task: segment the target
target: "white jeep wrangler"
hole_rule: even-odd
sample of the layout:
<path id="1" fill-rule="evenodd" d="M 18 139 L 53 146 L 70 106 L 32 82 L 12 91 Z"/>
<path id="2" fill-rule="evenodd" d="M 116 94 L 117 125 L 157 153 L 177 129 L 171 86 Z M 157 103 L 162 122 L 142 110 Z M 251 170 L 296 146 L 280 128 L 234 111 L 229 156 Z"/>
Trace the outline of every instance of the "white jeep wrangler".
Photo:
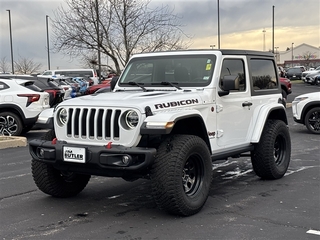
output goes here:
<path id="1" fill-rule="evenodd" d="M 94 94 L 62 102 L 55 109 L 53 116 L 54 130 L 49 131 L 41 140 L 33 140 L 29 143 L 32 159 L 32 172 L 34 180 L 39 189 L 45 193 L 57 197 L 68 197 L 76 195 L 84 189 L 92 175 L 122 178 L 129 181 L 141 178 L 151 179 L 152 194 L 158 206 L 169 213 L 186 216 L 199 212 L 207 200 L 212 178 L 212 161 L 236 157 L 251 153 L 253 169 L 258 176 L 264 179 L 280 179 L 286 172 L 290 161 L 291 145 L 285 109 L 282 103 L 281 88 L 278 77 L 276 64 L 272 53 L 240 50 L 187 50 L 133 55 L 118 80 L 113 79 L 111 92 Z"/>

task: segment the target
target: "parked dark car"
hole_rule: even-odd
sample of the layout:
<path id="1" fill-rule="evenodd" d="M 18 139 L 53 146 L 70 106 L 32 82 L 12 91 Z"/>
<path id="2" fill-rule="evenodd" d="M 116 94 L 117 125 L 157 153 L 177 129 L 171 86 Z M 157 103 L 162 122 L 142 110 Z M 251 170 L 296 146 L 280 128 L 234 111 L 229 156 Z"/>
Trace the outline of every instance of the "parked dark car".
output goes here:
<path id="1" fill-rule="evenodd" d="M 320 70 L 317 70 L 316 72 L 308 74 L 306 77 L 305 82 L 312 85 L 316 85 L 320 84 Z"/>
<path id="2" fill-rule="evenodd" d="M 297 67 L 295 67 L 287 69 L 286 74 L 286 78 L 287 78 L 291 80 L 300 80 L 302 76 L 302 72 L 303 72 L 301 68 Z"/>

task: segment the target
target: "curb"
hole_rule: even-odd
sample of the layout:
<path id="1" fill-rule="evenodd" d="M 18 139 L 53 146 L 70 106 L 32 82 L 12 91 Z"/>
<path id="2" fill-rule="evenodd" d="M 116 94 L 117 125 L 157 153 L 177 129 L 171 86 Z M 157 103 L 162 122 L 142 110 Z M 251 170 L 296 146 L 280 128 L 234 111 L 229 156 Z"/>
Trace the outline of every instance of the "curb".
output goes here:
<path id="1" fill-rule="evenodd" d="M 27 146 L 27 141 L 26 137 L 10 136 L 0 136 L 0 149 L 10 148 L 13 147 L 23 147 Z"/>

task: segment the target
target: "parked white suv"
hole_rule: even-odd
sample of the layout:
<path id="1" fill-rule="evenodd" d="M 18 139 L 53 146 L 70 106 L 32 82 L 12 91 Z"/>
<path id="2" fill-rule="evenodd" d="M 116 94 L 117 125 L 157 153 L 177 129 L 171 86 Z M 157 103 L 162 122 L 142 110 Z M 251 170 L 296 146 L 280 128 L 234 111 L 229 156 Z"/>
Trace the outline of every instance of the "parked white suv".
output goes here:
<path id="1" fill-rule="evenodd" d="M 7 135 L 16 136 L 26 132 L 30 130 L 34 125 L 38 117 L 42 110 L 50 108 L 49 103 L 49 94 L 46 92 L 42 92 L 38 87 L 34 85 L 34 81 L 18 79 L 0 79 L 0 135 Z"/>
<path id="2" fill-rule="evenodd" d="M 306 81 L 306 76 L 309 74 L 318 73 L 316 72 L 320 70 L 320 66 L 315 69 L 306 71 L 305 70 L 302 74 L 301 78 L 305 83 Z"/>
<path id="3" fill-rule="evenodd" d="M 290 161 L 291 145 L 285 109 L 282 103 L 281 86 L 273 53 L 239 50 L 188 50 L 139 54 L 132 57 L 118 80 L 113 78 L 111 86 L 112 92 L 100 93 L 72 99 L 60 103 L 56 108 L 53 115 L 54 130 L 49 131 L 41 140 L 29 141 L 33 179 L 40 190 L 47 194 L 58 197 L 68 197 L 76 195 L 84 189 L 92 175 L 119 177 L 131 181 L 141 178 L 151 179 L 152 194 L 158 206 L 170 213 L 185 216 L 194 214 L 201 210 L 208 197 L 212 178 L 212 161 L 251 155 L 253 169 L 258 176 L 264 179 L 280 179 L 286 172 Z"/>
<path id="4" fill-rule="evenodd" d="M 297 96 L 292 103 L 292 109 L 294 121 L 301 124 L 304 124 L 308 130 L 312 133 L 316 134 L 320 134 L 320 92 L 315 92 L 313 93 L 309 93 Z"/>
<path id="5" fill-rule="evenodd" d="M 49 78 L 62 76 L 67 77 L 81 77 L 85 79 L 91 79 L 95 85 L 99 83 L 99 78 L 95 69 L 58 69 L 56 70 L 47 70 L 42 73 L 42 74 L 36 76 L 38 77 Z"/>

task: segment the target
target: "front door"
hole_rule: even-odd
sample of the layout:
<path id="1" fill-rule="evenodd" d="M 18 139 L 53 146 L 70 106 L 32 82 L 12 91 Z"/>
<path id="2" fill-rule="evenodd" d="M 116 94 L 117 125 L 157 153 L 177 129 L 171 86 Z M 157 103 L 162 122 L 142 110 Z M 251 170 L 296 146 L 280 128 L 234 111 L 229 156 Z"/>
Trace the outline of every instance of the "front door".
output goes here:
<path id="1" fill-rule="evenodd" d="M 230 56 L 223 59 L 223 61 L 220 73 L 220 84 L 222 78 L 226 75 L 239 76 L 239 89 L 230 91 L 230 94 L 225 96 L 217 97 L 217 144 L 222 147 L 227 148 L 231 148 L 234 146 L 246 146 L 250 141 L 248 134 L 248 130 L 250 126 L 254 109 L 251 100 L 250 84 L 248 70 L 245 57 L 237 56 L 230 58 Z"/>

